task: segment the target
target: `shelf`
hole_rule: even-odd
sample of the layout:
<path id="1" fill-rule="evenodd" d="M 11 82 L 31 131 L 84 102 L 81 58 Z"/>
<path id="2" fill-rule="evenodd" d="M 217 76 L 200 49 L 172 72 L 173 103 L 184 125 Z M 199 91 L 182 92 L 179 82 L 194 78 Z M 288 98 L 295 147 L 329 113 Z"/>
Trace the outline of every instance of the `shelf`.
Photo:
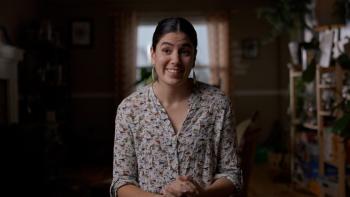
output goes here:
<path id="1" fill-rule="evenodd" d="M 330 111 L 319 111 L 319 113 L 318 111 L 319 115 L 324 116 L 332 116 L 332 112 Z"/>
<path id="2" fill-rule="evenodd" d="M 303 123 L 302 126 L 308 129 L 315 130 L 319 129 L 318 128 L 318 126 L 314 124 L 308 123 Z"/>
<path id="3" fill-rule="evenodd" d="M 319 67 L 319 71 L 322 73 L 336 72 L 335 71 L 335 67 L 333 66 L 328 67 L 324 67 L 318 66 Z"/>
<path id="4" fill-rule="evenodd" d="M 292 124 L 296 125 L 300 125 L 301 123 L 300 119 L 296 119 L 292 121 Z"/>
<path id="5" fill-rule="evenodd" d="M 337 167 L 338 165 L 337 161 L 328 160 L 324 160 L 324 164 L 325 163 L 334 167 Z"/>
<path id="6" fill-rule="evenodd" d="M 337 87 L 335 85 L 321 84 L 318 86 L 320 89 L 334 89 Z"/>
<path id="7" fill-rule="evenodd" d="M 332 24 L 330 25 L 324 25 L 318 26 L 313 29 L 317 32 L 319 32 L 329 30 L 340 28 L 347 26 L 344 24 Z"/>
<path id="8" fill-rule="evenodd" d="M 292 71 L 291 74 L 292 77 L 301 77 L 302 75 L 302 71 Z"/>

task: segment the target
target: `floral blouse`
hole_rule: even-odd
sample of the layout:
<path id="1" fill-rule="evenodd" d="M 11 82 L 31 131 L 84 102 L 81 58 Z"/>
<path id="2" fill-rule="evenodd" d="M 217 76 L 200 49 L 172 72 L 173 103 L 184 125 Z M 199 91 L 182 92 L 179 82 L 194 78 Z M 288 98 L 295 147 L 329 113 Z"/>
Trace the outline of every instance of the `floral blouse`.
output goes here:
<path id="1" fill-rule="evenodd" d="M 210 185 L 216 179 L 224 177 L 231 181 L 238 190 L 241 186 L 241 170 L 239 166 L 239 160 L 236 151 L 236 136 L 233 124 L 233 118 L 229 99 L 217 88 L 198 82 L 189 98 L 189 111 L 180 131 L 176 134 L 165 110 L 154 93 L 151 85 L 142 88 L 125 99 L 118 107 L 115 123 L 113 178 L 110 190 L 111 197 L 116 196 L 117 189 L 126 184 L 133 184 L 145 191 L 159 194 L 165 185 L 174 180 L 180 175 L 189 175 L 203 187 Z"/>

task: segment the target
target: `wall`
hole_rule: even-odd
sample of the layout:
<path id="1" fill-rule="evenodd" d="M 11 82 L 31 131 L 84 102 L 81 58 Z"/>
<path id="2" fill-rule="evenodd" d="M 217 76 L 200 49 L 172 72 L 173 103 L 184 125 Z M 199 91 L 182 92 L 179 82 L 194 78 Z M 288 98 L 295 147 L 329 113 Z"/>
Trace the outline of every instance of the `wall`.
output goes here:
<path id="1" fill-rule="evenodd" d="M 258 45 L 258 54 L 256 58 L 247 58 L 243 57 L 243 52 L 242 45 L 244 40 L 255 40 L 262 41 L 262 38 L 268 33 L 269 29 L 265 23 L 257 19 L 256 8 L 264 5 L 263 1 L 255 4 L 253 9 L 250 5 L 240 7 L 233 15 L 231 20 L 232 32 L 232 57 L 235 69 L 234 74 L 234 100 L 237 117 L 238 122 L 251 116 L 253 112 L 257 110 L 260 114 L 256 124 L 262 128 L 262 133 L 260 142 L 264 141 L 269 135 L 272 128 L 277 120 L 284 124 L 287 117 L 286 111 L 287 105 L 285 101 L 288 97 L 287 87 L 288 79 L 288 72 L 285 59 L 289 57 L 285 56 L 286 46 L 287 46 L 281 38 L 273 42 Z"/>
<path id="2" fill-rule="evenodd" d="M 288 105 L 287 99 L 288 75 L 285 62 L 288 58 L 285 40 L 280 40 L 260 47 L 258 57 L 251 59 L 245 59 L 241 57 L 241 44 L 244 39 L 251 38 L 259 40 L 268 30 L 268 26 L 256 18 L 255 9 L 268 1 L 250 0 L 251 1 L 211 0 L 206 1 L 198 0 L 188 1 L 184 0 L 165 2 L 158 0 L 146 1 L 130 0 L 52 0 L 31 0 L 23 2 L 16 0 L 6 0 L 0 8 L 0 12 L 4 16 L 0 17 L 0 24 L 5 24 L 15 44 L 19 27 L 36 19 L 48 18 L 57 30 L 61 32 L 63 43 L 69 50 L 72 99 L 72 123 L 73 129 L 69 135 L 71 144 L 76 144 L 74 150 L 84 158 L 111 158 L 114 128 L 114 117 L 119 99 L 115 100 L 114 95 L 114 79 L 115 75 L 113 65 L 113 13 L 119 10 L 133 10 L 144 13 L 167 13 L 171 12 L 192 13 L 198 14 L 220 10 L 230 11 L 231 33 L 231 44 L 232 64 L 237 72 L 232 76 L 234 93 L 233 98 L 237 122 L 249 117 L 256 109 L 261 113 L 257 123 L 263 130 L 262 142 L 267 137 L 275 121 L 280 119 L 284 123 L 287 118 L 286 109 Z M 69 48 L 70 24 L 73 20 L 79 18 L 92 19 L 94 27 L 94 42 L 91 48 Z"/>
<path id="3" fill-rule="evenodd" d="M 24 1 L 20 0 L 2 0 L 1 2 L 0 11 L 1 15 L 0 20 L 0 25 L 3 25 L 6 29 L 11 41 L 15 44 L 17 43 L 18 29 L 21 25 L 27 22 L 39 17 L 40 1 L 41 0 L 28 0 Z"/>
<path id="4" fill-rule="evenodd" d="M 113 21 L 112 14 L 115 10 L 128 9 L 145 12 L 204 12 L 216 10 L 231 10 L 232 38 L 232 58 L 235 68 L 238 72 L 234 75 L 234 85 L 235 93 L 234 97 L 235 109 L 238 122 L 246 118 L 255 110 L 259 110 L 261 114 L 259 123 L 266 133 L 271 127 L 273 122 L 285 116 L 285 102 L 287 86 L 286 79 L 288 75 L 285 68 L 286 67 L 282 59 L 287 59 L 283 53 L 286 49 L 284 44 L 272 43 L 260 47 L 258 57 L 254 59 L 247 59 L 239 58 L 241 42 L 247 38 L 259 38 L 268 31 L 267 26 L 256 19 L 255 8 L 264 4 L 264 1 L 253 0 L 238 3 L 233 1 L 224 0 L 218 1 L 172 1 L 165 4 L 159 0 L 149 1 L 145 3 L 134 0 L 128 0 L 82 1 L 78 0 L 70 1 L 66 0 L 60 1 L 45 1 L 33 0 L 22 2 L 18 0 L 8 0 L 2 3 L 0 10 L 3 16 L 0 20 L 0 24 L 5 24 L 12 39 L 16 43 L 17 31 L 19 25 L 39 17 L 38 9 L 40 9 L 42 17 L 50 18 L 58 29 L 63 30 L 65 43 L 69 45 L 69 23 L 76 18 L 89 18 L 94 20 L 94 44 L 92 48 L 82 49 L 75 48 L 70 50 L 71 64 L 71 80 L 73 100 L 72 105 L 74 129 L 80 135 L 90 135 L 99 138 L 108 138 L 113 131 L 113 122 L 116 105 L 113 99 L 114 84 L 112 35 Z M 108 131 L 109 135 L 101 135 L 99 133 Z"/>
<path id="5" fill-rule="evenodd" d="M 45 17 L 50 19 L 55 26 L 63 32 L 63 37 L 64 43 L 70 54 L 70 64 L 71 92 L 72 96 L 71 105 L 72 130 L 68 137 L 72 155 L 76 155 L 79 160 L 86 159 L 92 162 L 112 162 L 106 158 L 111 159 L 112 151 L 114 127 L 114 118 L 117 105 L 114 96 L 114 78 L 113 59 L 114 57 L 112 36 L 113 28 L 113 19 L 110 14 L 86 2 L 86 6 L 80 6 L 69 4 L 46 4 Z M 70 26 L 72 21 L 77 19 L 88 19 L 92 21 L 93 29 L 93 41 L 91 47 L 76 47 L 70 46 Z"/>
<path id="6" fill-rule="evenodd" d="M 256 109 L 261 113 L 259 124 L 263 129 L 266 137 L 274 121 L 286 117 L 286 102 L 282 102 L 287 98 L 287 84 L 288 74 L 286 70 L 286 66 L 281 59 L 286 45 L 280 45 L 281 41 L 268 44 L 259 48 L 259 56 L 254 59 L 239 59 L 241 40 L 248 38 L 259 38 L 268 31 L 268 27 L 256 18 L 255 8 L 263 5 L 264 1 L 253 0 L 238 3 L 234 1 L 199 1 L 170 1 L 165 4 L 160 0 L 156 0 L 144 2 L 133 0 L 129 1 L 119 0 L 113 1 L 109 0 L 103 1 L 82 1 L 78 0 L 72 1 L 50 1 L 46 6 L 46 15 L 59 23 L 63 27 L 69 25 L 70 20 L 76 18 L 93 18 L 95 27 L 95 46 L 90 49 L 71 49 L 72 86 L 74 119 L 76 131 L 82 133 L 78 135 L 90 135 L 101 138 L 101 132 L 107 132 L 106 138 L 112 138 L 115 111 L 116 107 L 113 98 L 113 78 L 112 13 L 116 10 L 133 10 L 145 12 L 194 12 L 198 13 L 219 10 L 226 10 L 231 12 L 232 36 L 232 59 L 236 69 L 244 67 L 245 73 L 237 73 L 233 76 L 235 95 L 233 95 L 237 120 L 238 122 L 250 116 Z"/>

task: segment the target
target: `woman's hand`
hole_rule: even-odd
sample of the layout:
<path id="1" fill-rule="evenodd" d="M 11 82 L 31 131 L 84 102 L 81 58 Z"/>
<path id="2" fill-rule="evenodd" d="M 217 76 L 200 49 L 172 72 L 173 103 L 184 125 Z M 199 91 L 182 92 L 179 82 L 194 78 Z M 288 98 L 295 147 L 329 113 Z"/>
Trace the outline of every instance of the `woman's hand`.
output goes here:
<path id="1" fill-rule="evenodd" d="M 165 186 L 164 190 L 163 188 L 163 193 L 165 197 L 201 197 L 204 192 L 204 189 L 196 182 L 190 177 L 188 176 L 178 176 L 176 180 L 172 182 Z"/>

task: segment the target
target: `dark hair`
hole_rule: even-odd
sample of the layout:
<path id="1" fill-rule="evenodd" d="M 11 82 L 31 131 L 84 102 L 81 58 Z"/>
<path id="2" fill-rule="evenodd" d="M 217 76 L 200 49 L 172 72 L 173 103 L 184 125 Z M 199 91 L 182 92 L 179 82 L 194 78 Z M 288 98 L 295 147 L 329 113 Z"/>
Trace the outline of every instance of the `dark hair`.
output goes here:
<path id="1" fill-rule="evenodd" d="M 182 32 L 186 34 L 188 36 L 192 43 L 195 49 L 197 48 L 197 34 L 193 26 L 189 21 L 185 19 L 180 17 L 175 17 L 177 18 L 166 18 L 160 21 L 159 22 L 157 26 L 153 35 L 152 42 L 152 48 L 155 49 L 157 44 L 163 35 L 173 32 Z"/>

